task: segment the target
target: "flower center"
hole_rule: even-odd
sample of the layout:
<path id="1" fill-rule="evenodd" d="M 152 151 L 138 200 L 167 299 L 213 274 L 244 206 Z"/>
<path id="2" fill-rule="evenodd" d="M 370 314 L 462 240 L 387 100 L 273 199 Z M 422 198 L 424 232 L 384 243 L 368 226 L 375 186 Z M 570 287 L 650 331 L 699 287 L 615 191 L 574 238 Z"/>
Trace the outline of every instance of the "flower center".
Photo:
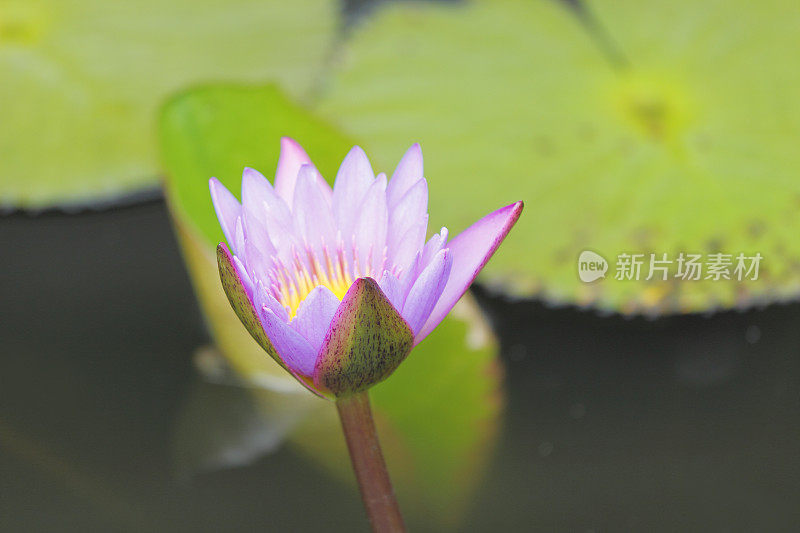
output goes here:
<path id="1" fill-rule="evenodd" d="M 322 286 L 328 288 L 341 301 L 356 278 L 368 276 L 378 279 L 376 275 L 382 273 L 386 260 L 386 250 L 382 254 L 382 259 L 375 266 L 371 260 L 372 253 L 367 254 L 366 261 L 358 259 L 365 257 L 359 254 L 355 245 L 348 252 L 341 242 L 332 253 L 325 244 L 315 249 L 306 244 L 302 250 L 292 249 L 292 259 L 289 264 L 277 256 L 268 274 L 272 294 L 287 310 L 291 320 L 295 317 L 299 306 L 315 287 Z"/>

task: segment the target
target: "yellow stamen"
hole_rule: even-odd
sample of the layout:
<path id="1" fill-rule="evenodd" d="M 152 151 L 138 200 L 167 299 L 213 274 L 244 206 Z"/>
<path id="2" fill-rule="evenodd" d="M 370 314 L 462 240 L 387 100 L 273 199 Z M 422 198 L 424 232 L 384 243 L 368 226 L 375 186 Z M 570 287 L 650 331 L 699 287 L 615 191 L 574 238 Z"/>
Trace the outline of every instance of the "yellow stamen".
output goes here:
<path id="1" fill-rule="evenodd" d="M 327 287 L 339 300 L 343 299 L 347 291 L 354 281 L 349 272 L 348 263 L 342 246 L 337 246 L 337 253 L 333 260 L 326 246 L 322 246 L 321 251 L 322 255 L 321 260 L 310 246 L 305 246 L 305 258 L 298 251 L 293 251 L 293 260 L 290 267 L 276 257 L 271 273 L 272 283 L 270 287 L 274 296 L 286 309 L 291 320 L 295 317 L 299 306 L 315 287 L 322 286 Z M 353 255 L 354 275 L 358 277 L 357 254 L 354 248 Z"/>

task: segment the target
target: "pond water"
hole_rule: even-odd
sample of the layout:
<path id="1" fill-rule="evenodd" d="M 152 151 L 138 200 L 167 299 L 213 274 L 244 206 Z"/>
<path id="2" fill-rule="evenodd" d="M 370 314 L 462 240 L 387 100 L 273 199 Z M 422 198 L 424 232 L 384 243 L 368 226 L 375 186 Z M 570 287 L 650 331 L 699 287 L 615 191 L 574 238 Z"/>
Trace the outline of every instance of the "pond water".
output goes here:
<path id="1" fill-rule="evenodd" d="M 192 361 L 196 348 L 209 342 L 162 203 L 156 200 L 133 207 L 74 216 L 47 214 L 36 217 L 16 214 L 0 219 L 0 340 L 0 531 L 317 531 L 367 531 L 357 493 L 284 447 L 245 466 L 186 476 L 176 466 L 189 451 L 175 448 L 175 433 L 188 396 L 198 389 L 199 378 Z M 777 305 L 744 313 L 673 317 L 654 321 L 607 316 L 569 308 L 552 308 L 540 302 L 507 302 L 478 288 L 478 296 L 501 339 L 507 401 L 500 437 L 485 477 L 464 516 L 460 531 L 784 531 L 800 524 L 800 304 Z M 436 530 L 424 524 L 412 524 L 415 531 Z M 207 402 L 210 420 L 214 398 Z"/>

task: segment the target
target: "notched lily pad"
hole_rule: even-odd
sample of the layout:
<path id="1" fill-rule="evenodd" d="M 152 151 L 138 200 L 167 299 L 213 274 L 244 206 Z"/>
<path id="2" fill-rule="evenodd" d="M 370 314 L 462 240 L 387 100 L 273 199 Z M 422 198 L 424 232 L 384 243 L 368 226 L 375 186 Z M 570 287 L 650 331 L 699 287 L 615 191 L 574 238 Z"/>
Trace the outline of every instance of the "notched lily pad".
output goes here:
<path id="1" fill-rule="evenodd" d="M 407 4 L 384 7 L 356 30 L 340 55 L 339 66 L 316 109 L 321 115 L 362 140 L 380 167 L 397 158 L 408 138 L 419 141 L 425 150 L 432 227 L 446 224 L 454 235 L 489 208 L 522 198 L 529 208 L 481 277 L 514 293 L 628 313 L 692 312 L 793 298 L 800 294 L 800 242 L 795 237 L 800 226 L 800 157 L 795 145 L 800 133 L 800 81 L 795 67 L 800 60 L 800 12 L 780 2 L 674 2 L 653 4 L 633 1 L 599 0 L 585 3 L 598 24 L 585 24 L 566 3 L 543 0 L 474 1 L 457 6 Z M 675 262 L 680 253 L 711 253 L 763 255 L 758 280 L 735 279 L 684 281 L 676 278 L 677 264 L 673 263 L 668 280 L 650 279 L 646 263 L 639 281 L 614 280 L 618 254 L 666 254 Z M 587 249 L 601 254 L 611 265 L 606 279 L 584 284 L 578 276 L 578 256 Z"/>

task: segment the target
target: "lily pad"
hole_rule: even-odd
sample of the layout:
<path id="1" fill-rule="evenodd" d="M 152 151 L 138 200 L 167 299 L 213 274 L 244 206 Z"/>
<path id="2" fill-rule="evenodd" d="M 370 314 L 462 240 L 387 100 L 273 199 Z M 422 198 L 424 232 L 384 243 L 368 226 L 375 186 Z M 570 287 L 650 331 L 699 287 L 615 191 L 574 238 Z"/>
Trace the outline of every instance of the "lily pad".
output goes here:
<path id="1" fill-rule="evenodd" d="M 99 0 L 0 0 L 0 96 L 3 106 L 0 134 L 0 207 L 34 209 L 55 206 L 75 206 L 112 199 L 157 185 L 160 172 L 155 137 L 157 109 L 167 95 L 190 84 L 228 80 L 282 83 L 294 96 L 305 95 L 315 80 L 337 26 L 337 3 L 331 0 L 302 0 L 290 3 L 271 0 L 231 0 L 106 2 Z"/>
<path id="2" fill-rule="evenodd" d="M 491 206 L 526 200 L 527 211 L 481 278 L 517 294 L 623 312 L 670 313 L 743 306 L 797 296 L 800 291 L 800 184 L 800 153 L 795 147 L 800 134 L 800 78 L 795 67 L 800 60 L 800 11 L 779 1 L 646 2 L 607 0 L 587 2 L 593 13 L 550 0 L 475 1 L 454 6 L 407 4 L 386 6 L 356 30 L 340 54 L 338 67 L 315 111 L 359 139 L 381 167 L 398 158 L 410 138 L 423 145 L 431 195 L 431 225 L 447 224 L 455 234 Z M 758 280 L 729 279 L 689 281 L 675 278 L 679 253 L 701 253 L 707 266 L 710 253 L 762 255 Z M 601 254 L 611 265 L 605 278 L 587 284 L 578 278 L 578 258 L 585 249 Z M 617 257 L 621 254 L 645 253 L 640 281 L 615 279 Z M 647 282 L 650 254 L 664 255 L 673 261 L 665 281 L 657 276 Z"/>
<path id="3" fill-rule="evenodd" d="M 161 123 L 161 140 L 167 173 L 166 191 L 174 223 L 199 299 L 218 346 L 233 368 L 252 386 L 296 396 L 301 387 L 256 344 L 232 312 L 220 285 L 214 254 L 215 245 L 223 238 L 208 194 L 207 179 L 216 175 L 231 191 L 238 191 L 244 166 L 260 169 L 269 175 L 277 164 L 280 136 L 291 135 L 302 144 L 324 176 L 330 179 L 353 142 L 287 99 L 276 87 L 243 87 L 221 86 L 194 90 L 174 98 L 165 108 Z M 496 342 L 474 303 L 464 300 L 423 343 L 416 347 L 394 375 L 371 391 L 386 456 L 399 494 L 415 519 L 444 526 L 455 524 L 477 483 L 495 439 L 502 405 Z M 352 480 L 349 463 L 333 405 L 306 393 L 318 405 L 289 437 L 293 444 L 327 469 Z"/>

